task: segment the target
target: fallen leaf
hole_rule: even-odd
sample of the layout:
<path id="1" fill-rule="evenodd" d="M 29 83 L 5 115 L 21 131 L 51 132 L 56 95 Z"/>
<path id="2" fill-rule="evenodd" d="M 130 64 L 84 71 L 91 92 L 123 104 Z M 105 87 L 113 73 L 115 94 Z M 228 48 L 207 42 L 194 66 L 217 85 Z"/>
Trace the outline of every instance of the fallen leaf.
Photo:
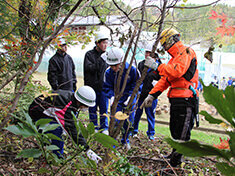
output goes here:
<path id="1" fill-rule="evenodd" d="M 129 116 L 126 114 L 120 111 L 118 111 L 117 113 L 116 111 L 115 118 L 119 120 L 124 120 L 128 118 Z"/>

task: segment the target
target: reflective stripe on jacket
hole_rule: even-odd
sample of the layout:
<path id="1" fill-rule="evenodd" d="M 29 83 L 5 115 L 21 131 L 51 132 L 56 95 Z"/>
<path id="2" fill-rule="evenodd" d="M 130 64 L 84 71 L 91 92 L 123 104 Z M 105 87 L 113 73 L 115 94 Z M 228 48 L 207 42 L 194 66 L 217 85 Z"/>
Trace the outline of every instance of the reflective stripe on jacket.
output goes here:
<path id="1" fill-rule="evenodd" d="M 170 87 L 170 89 L 167 96 L 170 98 L 180 98 L 193 97 L 193 93 L 189 89 L 190 84 L 192 86 L 196 89 L 198 85 L 198 72 L 197 68 L 194 74 L 194 75 L 190 81 L 188 81 L 183 77 L 185 73 L 186 73 L 190 66 L 191 62 L 194 58 L 197 59 L 195 53 L 192 49 L 187 47 L 183 45 L 181 41 L 180 41 L 176 43 L 168 50 L 168 52 L 172 57 L 167 64 L 161 64 L 158 68 L 159 73 L 162 77 L 150 92 L 149 94 L 151 94 L 154 96 L 155 93 L 163 92 L 165 90 L 169 87 Z M 197 66 L 197 61 L 196 64 Z"/>

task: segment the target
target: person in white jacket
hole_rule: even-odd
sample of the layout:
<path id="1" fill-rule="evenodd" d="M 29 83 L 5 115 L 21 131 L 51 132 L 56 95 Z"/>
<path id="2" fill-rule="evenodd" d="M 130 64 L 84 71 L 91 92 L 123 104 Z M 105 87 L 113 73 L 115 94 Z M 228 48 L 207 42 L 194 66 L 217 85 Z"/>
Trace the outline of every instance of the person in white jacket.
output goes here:
<path id="1" fill-rule="evenodd" d="M 224 91 L 228 85 L 226 80 L 225 77 L 223 77 L 220 83 L 220 89 L 222 89 Z"/>

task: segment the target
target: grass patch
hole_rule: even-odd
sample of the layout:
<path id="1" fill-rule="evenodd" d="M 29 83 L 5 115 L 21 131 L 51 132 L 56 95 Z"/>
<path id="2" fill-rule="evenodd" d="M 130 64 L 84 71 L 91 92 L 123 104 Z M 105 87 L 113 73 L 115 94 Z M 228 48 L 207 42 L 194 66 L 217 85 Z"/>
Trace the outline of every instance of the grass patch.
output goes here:
<path id="1" fill-rule="evenodd" d="M 192 129 L 191 135 L 191 139 L 195 139 L 204 143 L 212 145 L 214 144 L 218 144 L 220 141 L 220 136 L 223 139 L 227 139 L 228 136 L 227 135 L 212 133 L 208 132 L 204 132 L 193 130 Z M 167 126 L 156 124 L 155 127 L 156 134 L 154 135 L 157 136 L 159 134 L 164 135 L 166 137 L 171 137 L 169 127 Z M 139 130 L 143 131 L 146 135 L 147 127 L 147 122 L 141 121 L 139 125 Z"/>
<path id="2" fill-rule="evenodd" d="M 223 139 L 227 139 L 228 135 L 212 133 L 210 132 L 203 132 L 196 130 L 193 129 L 191 132 L 191 139 L 194 139 L 204 143 L 209 144 L 211 145 L 220 143 L 220 137 Z M 155 130 L 156 134 L 155 135 L 156 137 L 159 133 L 160 134 L 166 137 L 171 137 L 169 127 L 165 125 L 157 124 L 155 124 Z M 148 127 L 148 126 L 147 122 L 143 121 L 140 121 L 139 126 L 139 130 L 143 131 L 147 136 L 146 132 Z M 89 117 L 87 112 L 80 112 L 79 117 L 80 120 L 84 120 L 88 122 Z"/>

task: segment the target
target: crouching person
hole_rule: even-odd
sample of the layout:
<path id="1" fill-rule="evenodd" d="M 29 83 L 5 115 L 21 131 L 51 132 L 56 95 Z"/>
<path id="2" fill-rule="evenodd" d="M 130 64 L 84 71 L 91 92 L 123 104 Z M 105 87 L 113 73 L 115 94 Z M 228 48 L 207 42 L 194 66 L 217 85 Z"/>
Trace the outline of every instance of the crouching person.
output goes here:
<path id="1" fill-rule="evenodd" d="M 46 118 L 47 119 L 52 119 L 51 124 L 57 124 L 61 125 L 54 130 L 48 132 L 51 133 L 62 139 L 63 130 L 72 137 L 73 141 L 77 144 L 83 145 L 85 150 L 88 157 L 93 160 L 97 163 L 101 158 L 94 152 L 90 149 L 85 140 L 83 136 L 77 132 L 75 124 L 72 113 L 72 111 L 75 115 L 78 111 L 77 117 L 80 111 L 91 107 L 95 106 L 96 95 L 94 91 L 91 87 L 87 86 L 82 86 L 74 93 L 70 91 L 66 90 L 58 90 L 54 92 L 56 94 L 44 98 L 42 94 L 39 97 L 35 98 L 29 108 L 29 114 L 33 121 L 35 122 L 40 119 Z M 59 158 L 63 158 L 64 148 L 63 150 L 64 145 L 64 141 L 52 140 L 51 143 L 59 148 L 59 150 L 55 150 L 53 151 Z"/>

